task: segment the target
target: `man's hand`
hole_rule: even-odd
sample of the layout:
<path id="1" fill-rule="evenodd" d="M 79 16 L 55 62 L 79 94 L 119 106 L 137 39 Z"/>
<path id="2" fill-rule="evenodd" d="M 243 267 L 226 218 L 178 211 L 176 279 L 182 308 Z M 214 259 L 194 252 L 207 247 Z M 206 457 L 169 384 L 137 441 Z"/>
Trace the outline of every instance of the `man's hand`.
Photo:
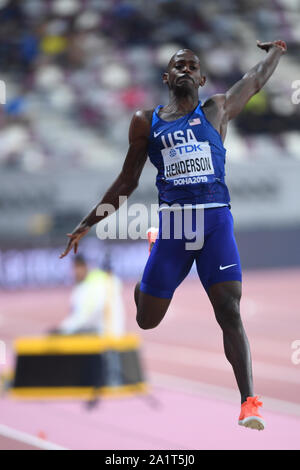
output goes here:
<path id="1" fill-rule="evenodd" d="M 75 255 L 77 253 L 78 245 L 79 241 L 89 232 L 90 228 L 91 227 L 85 224 L 86 223 L 81 223 L 71 234 L 67 234 L 67 235 L 70 239 L 64 252 L 60 255 L 60 259 L 64 258 L 74 247 L 74 251 Z"/>
<path id="2" fill-rule="evenodd" d="M 257 47 L 258 47 L 267 52 L 271 49 L 269 48 L 275 47 L 281 50 L 283 54 L 287 51 L 287 46 L 285 42 L 281 40 L 276 40 L 278 41 L 263 43 L 259 41 L 257 41 Z"/>

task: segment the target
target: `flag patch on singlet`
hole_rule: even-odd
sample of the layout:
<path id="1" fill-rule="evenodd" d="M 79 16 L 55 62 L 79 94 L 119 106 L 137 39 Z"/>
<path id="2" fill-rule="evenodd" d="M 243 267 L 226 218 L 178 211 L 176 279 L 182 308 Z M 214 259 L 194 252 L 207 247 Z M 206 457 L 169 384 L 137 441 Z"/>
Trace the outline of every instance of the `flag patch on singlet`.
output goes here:
<path id="1" fill-rule="evenodd" d="M 201 122 L 200 118 L 195 118 L 188 121 L 188 122 L 190 126 L 199 125 L 201 124 Z"/>

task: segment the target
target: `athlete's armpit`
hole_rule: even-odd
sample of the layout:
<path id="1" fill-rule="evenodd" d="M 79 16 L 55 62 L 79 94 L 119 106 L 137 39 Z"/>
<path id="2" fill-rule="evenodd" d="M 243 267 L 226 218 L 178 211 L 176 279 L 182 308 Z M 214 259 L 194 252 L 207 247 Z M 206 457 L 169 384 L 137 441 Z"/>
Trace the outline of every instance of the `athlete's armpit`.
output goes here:
<path id="1" fill-rule="evenodd" d="M 225 140 L 227 129 L 228 119 L 225 112 L 225 108 L 226 94 L 216 94 L 211 97 L 205 102 L 203 106 L 203 110 L 207 119 L 214 128 L 218 131 L 221 136 L 223 143 Z"/>

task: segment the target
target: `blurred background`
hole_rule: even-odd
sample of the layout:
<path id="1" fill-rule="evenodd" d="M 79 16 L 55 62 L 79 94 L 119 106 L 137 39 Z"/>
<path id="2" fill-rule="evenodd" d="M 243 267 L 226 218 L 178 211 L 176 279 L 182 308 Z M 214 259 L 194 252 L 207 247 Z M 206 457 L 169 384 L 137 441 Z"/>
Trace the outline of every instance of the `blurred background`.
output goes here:
<path id="1" fill-rule="evenodd" d="M 236 235 L 245 272 L 244 304 L 245 320 L 255 347 L 254 357 L 257 361 L 257 381 L 263 394 L 269 396 L 274 412 L 291 410 L 295 417 L 299 412 L 299 370 L 290 360 L 292 341 L 297 339 L 300 269 L 300 185 L 300 105 L 292 102 L 293 82 L 300 80 L 300 0 L 213 0 L 209 2 L 178 0 L 0 0 L 0 79 L 6 84 L 6 103 L 0 106 L 0 337 L 5 342 L 9 358 L 13 339 L 21 335 L 42 334 L 66 315 L 73 278 L 71 256 L 61 260 L 57 259 L 65 244 L 65 236 L 98 201 L 120 171 L 127 150 L 129 121 L 136 110 L 151 108 L 167 102 L 167 92 L 162 83 L 162 74 L 171 55 L 180 48 L 191 48 L 201 59 L 207 82 L 199 97 L 203 101 L 212 94 L 224 92 L 248 70 L 266 55 L 256 47 L 256 41 L 286 40 L 288 49 L 273 77 L 230 126 L 225 143 L 227 150 L 227 182 L 231 193 Z M 222 340 L 205 295 L 192 272 L 175 297 L 169 314 L 160 330 L 143 333 L 145 368 L 156 387 L 175 387 L 177 393 L 186 384 L 185 394 L 195 390 L 221 396 L 220 385 L 229 401 L 235 387 L 233 376 L 223 357 Z M 133 299 L 133 284 L 141 277 L 148 253 L 145 241 L 116 240 L 108 242 L 98 241 L 94 229 L 82 243 L 81 250 L 92 267 L 100 267 L 109 249 L 113 271 L 123 280 L 128 330 L 137 332 Z M 156 170 L 147 162 L 139 187 L 129 202 L 141 202 L 149 206 L 158 202 L 154 182 Z M 159 445 L 198 446 L 178 436 L 169 442 L 157 437 L 141 443 L 133 432 L 130 444 L 119 434 L 119 447 L 149 445 L 159 449 Z M 31 429 L 16 421 L 10 424 L 32 434 L 40 428 L 40 423 Z M 219 443 L 207 442 L 204 446 L 231 446 L 220 439 Z M 67 423 L 67 416 L 77 416 L 73 408 L 64 414 Z M 198 351 L 198 362 L 188 346 Z M 196 386 L 187 381 L 191 379 L 200 381 Z M 138 406 L 150 409 L 148 405 L 138 402 Z M 54 431 L 51 440 L 58 442 Z"/>

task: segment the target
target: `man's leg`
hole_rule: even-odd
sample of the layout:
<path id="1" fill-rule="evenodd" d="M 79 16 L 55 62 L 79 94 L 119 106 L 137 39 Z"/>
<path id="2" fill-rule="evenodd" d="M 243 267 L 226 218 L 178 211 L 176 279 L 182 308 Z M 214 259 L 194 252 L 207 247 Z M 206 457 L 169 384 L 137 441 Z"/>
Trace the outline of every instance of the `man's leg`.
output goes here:
<path id="1" fill-rule="evenodd" d="M 240 392 L 242 405 L 238 423 L 243 426 L 259 430 L 264 429 L 265 425 L 264 421 L 258 410 L 262 404 L 257 397 L 253 397 L 253 386 L 251 356 L 248 340 L 242 322 L 240 314 L 240 302 L 242 286 L 242 277 L 240 260 L 233 230 L 233 220 L 230 210 L 226 208 L 208 209 L 205 213 L 205 245 L 196 257 L 197 270 L 202 283 L 211 301 L 218 322 L 222 329 L 225 354 L 233 369 Z"/>
<path id="2" fill-rule="evenodd" d="M 153 296 L 144 292 L 140 291 L 140 281 L 135 285 L 134 297 L 137 308 L 137 314 L 136 319 L 139 326 L 143 329 L 148 329 L 155 328 L 161 322 L 165 315 L 171 301 L 171 298 L 161 298 Z"/>
<path id="3" fill-rule="evenodd" d="M 245 402 L 249 396 L 253 397 L 253 389 L 252 366 L 251 356 L 249 344 L 243 325 L 240 314 L 241 282 L 237 281 L 228 281 L 212 285 L 209 289 L 208 294 L 214 310 L 216 318 L 223 332 L 223 339 L 225 354 L 227 359 L 232 366 L 241 395 L 241 403 Z"/>
<path id="4" fill-rule="evenodd" d="M 175 290 L 188 274 L 192 266 L 194 259 L 193 253 L 185 251 L 185 240 L 172 237 L 163 239 L 161 231 L 157 239 L 153 244 L 153 239 L 148 237 L 150 244 L 150 254 L 143 275 L 142 281 L 135 286 L 134 297 L 137 308 L 137 322 L 140 327 L 144 329 L 148 329 L 155 328 L 163 319 L 168 309 Z M 161 226 L 161 214 L 160 216 L 160 228 Z"/>

